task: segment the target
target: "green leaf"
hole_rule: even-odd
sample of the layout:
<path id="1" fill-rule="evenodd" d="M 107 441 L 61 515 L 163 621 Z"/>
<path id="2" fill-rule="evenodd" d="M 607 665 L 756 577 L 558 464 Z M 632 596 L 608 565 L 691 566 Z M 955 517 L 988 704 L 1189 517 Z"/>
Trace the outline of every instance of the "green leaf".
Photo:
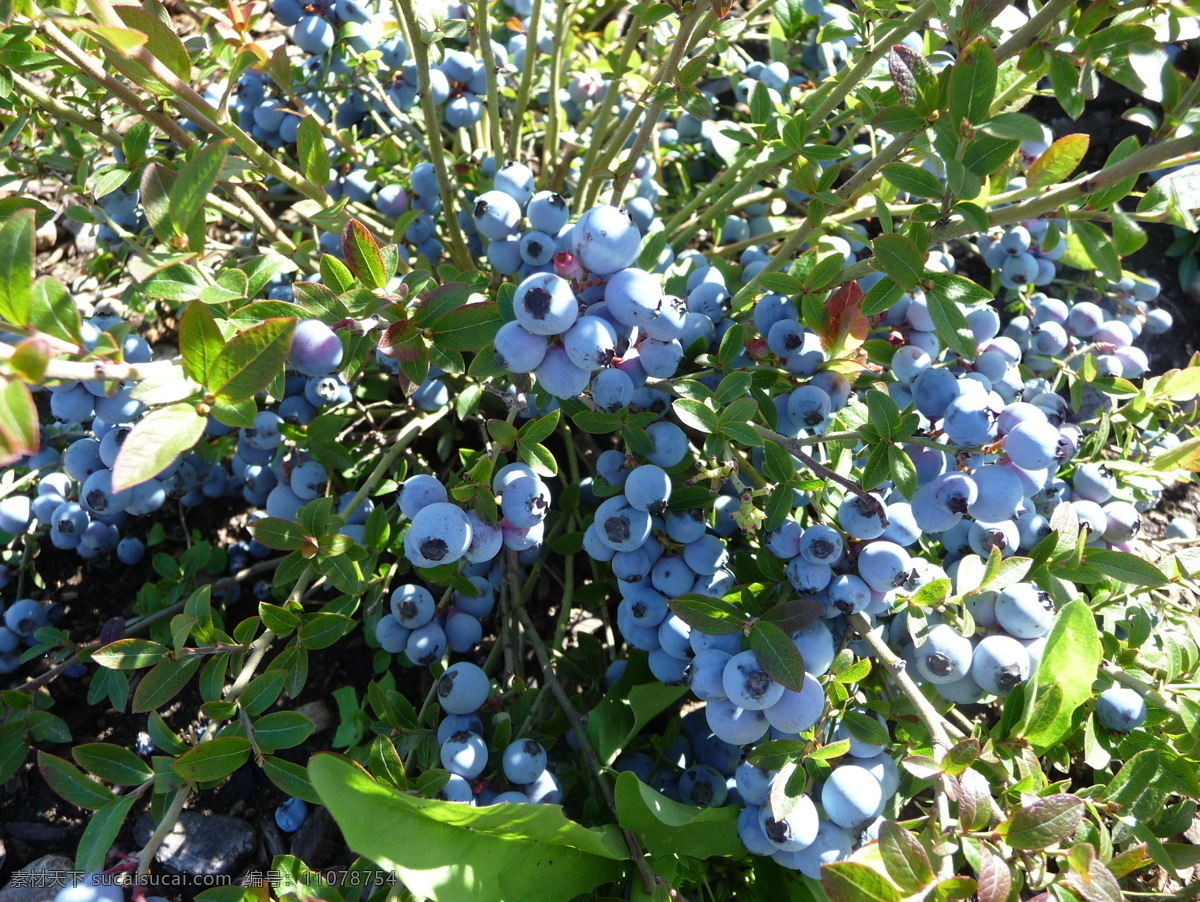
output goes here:
<path id="1" fill-rule="evenodd" d="M 748 753 L 747 758 L 754 765 L 767 770 L 778 770 L 790 763 L 802 760 L 806 746 L 805 742 L 798 740 L 768 740 L 759 743 Z"/>
<path id="2" fill-rule="evenodd" d="M 995 829 L 1013 849 L 1026 850 L 1042 849 L 1071 837 L 1082 820 L 1085 810 L 1083 801 L 1077 797 L 1066 794 L 1058 794 L 1037 799 L 1028 805 L 1022 807 Z"/>
<path id="3" fill-rule="evenodd" d="M 173 769 L 180 777 L 190 782 L 207 782 L 221 779 L 232 773 L 248 760 L 251 749 L 249 741 L 241 736 L 224 736 L 200 744 L 187 751 L 171 764 Z"/>
<path id="4" fill-rule="evenodd" d="M 649 722 L 676 703 L 687 693 L 686 687 L 666 685 L 654 678 L 647 665 L 645 655 L 636 655 L 631 657 L 625 672 L 590 712 L 587 724 L 587 734 L 601 762 L 607 765 L 632 741 Z"/>
<path id="5" fill-rule="evenodd" d="M 330 178 L 330 163 L 322 128 L 314 116 L 310 115 L 302 119 L 297 132 L 297 153 L 302 174 L 316 185 L 324 185 Z"/>
<path id="6" fill-rule="evenodd" d="M 545 446 L 537 443 L 530 443 L 522 441 L 518 446 L 518 455 L 522 461 L 530 466 L 540 475 L 546 477 L 552 477 L 558 475 L 558 466 L 556 458 Z"/>
<path id="7" fill-rule="evenodd" d="M 871 121 L 872 125 L 889 133 L 895 135 L 924 128 L 926 124 L 925 119 L 910 107 L 901 105 L 893 105 L 880 110 Z"/>
<path id="8" fill-rule="evenodd" d="M 995 53 L 986 39 L 980 38 L 968 45 L 959 56 L 950 73 L 949 88 L 949 110 L 952 117 L 951 123 L 956 129 L 964 118 L 974 125 L 987 120 L 992 101 L 995 95 L 997 82 L 997 62 Z"/>
<path id="9" fill-rule="evenodd" d="M 430 326 L 434 333 L 433 343 L 443 351 L 478 351 L 491 344 L 501 324 L 498 305 L 493 300 L 463 305 L 437 318 Z"/>
<path id="10" fill-rule="evenodd" d="M 39 446 L 38 414 L 30 389 L 22 382 L 0 375 L 0 466 L 5 466 L 26 455 L 35 453 Z"/>
<path id="11" fill-rule="evenodd" d="M 37 280 L 33 285 L 32 324 L 37 330 L 78 345 L 82 345 L 81 319 L 78 307 L 73 298 L 62 283 L 52 277 L 44 277 Z"/>
<path id="12" fill-rule="evenodd" d="M 1120 259 L 1110 237 L 1096 224 L 1085 220 L 1073 220 L 1071 224 L 1073 233 L 1077 236 L 1095 269 L 1113 282 L 1121 278 L 1121 268 Z"/>
<path id="13" fill-rule="evenodd" d="M 96 742 L 79 745 L 72 749 L 72 756 L 78 765 L 103 780 L 121 785 L 136 786 L 154 777 L 151 768 L 129 749 L 112 744 Z"/>
<path id="14" fill-rule="evenodd" d="M 193 301 L 186 306 L 179 321 L 180 349 L 183 359 L 183 368 L 191 379 L 202 385 L 207 383 L 214 361 L 225 345 L 225 340 L 214 318 L 206 305 L 198 301 Z"/>
<path id="15" fill-rule="evenodd" d="M 871 287 L 863 298 L 861 304 L 861 314 L 868 316 L 881 313 L 893 306 L 904 293 L 904 289 L 892 279 L 884 277 Z"/>
<path id="16" fill-rule="evenodd" d="M 871 261 L 873 268 L 884 273 L 906 290 L 914 289 L 920 284 L 924 271 L 925 255 L 911 239 L 897 233 L 889 233 L 877 237 L 872 244 L 874 255 Z"/>
<path id="17" fill-rule="evenodd" d="M 873 717 L 854 710 L 848 710 L 842 717 L 842 721 L 853 738 L 861 742 L 876 746 L 886 746 L 890 740 L 887 728 L 882 725 Z"/>
<path id="18" fill-rule="evenodd" d="M 350 849 L 388 870 L 395 871 L 410 893 L 437 902 L 478 902 L 520 899 L 524 902 L 564 902 L 621 877 L 629 854 L 615 825 L 593 830 L 566 819 L 560 807 L 551 805 L 475 807 L 406 795 L 375 780 L 357 764 L 328 752 L 312 757 L 307 770 L 313 787 L 337 822 Z"/>
<path id="19" fill-rule="evenodd" d="M 85 809 L 98 810 L 115 798 L 111 791 L 67 761 L 39 750 L 38 757 L 38 768 L 46 782 L 54 792 L 69 802 Z"/>
<path id="20" fill-rule="evenodd" d="M 759 663 L 770 677 L 788 689 L 798 692 L 803 688 L 805 675 L 803 659 L 800 652 L 784 630 L 774 623 L 759 621 L 750 629 L 749 636 L 750 645 Z"/>
<path id="21" fill-rule="evenodd" d="M 873 868 L 863 863 L 847 861 L 838 861 L 821 866 L 821 885 L 831 902 L 900 902 L 902 894 L 889 880 Z"/>
<path id="22" fill-rule="evenodd" d="M 207 383 L 208 388 L 221 402 L 234 403 L 250 399 L 258 392 L 268 387 L 285 365 L 290 347 L 296 319 L 270 319 L 235 336 L 221 351 L 213 362 Z"/>
<path id="23" fill-rule="evenodd" d="M 1162 572 L 1153 564 L 1131 553 L 1095 548 L 1086 548 L 1084 554 L 1084 563 L 1095 567 L 1108 576 L 1127 584 L 1154 588 L 1167 585 L 1168 581 Z"/>
<path id="24" fill-rule="evenodd" d="M 194 446 L 203 434 L 207 422 L 206 418 L 197 413 L 193 405 L 181 403 L 155 410 L 137 422 L 121 446 L 113 470 L 113 491 L 120 491 L 151 479 L 172 464 L 176 458 Z"/>
<path id="25" fill-rule="evenodd" d="M 894 162 L 884 166 L 881 171 L 884 178 L 899 189 L 917 197 L 928 198 L 937 198 L 942 196 L 944 189 L 942 185 L 934 175 L 924 168 L 901 162 Z"/>
<path id="26" fill-rule="evenodd" d="M 325 285 L 306 281 L 296 281 L 293 285 L 297 304 L 303 306 L 314 316 L 325 321 L 339 320 L 350 316 L 350 312 L 343 300 Z M 242 309 L 255 309 L 258 305 Z"/>
<path id="27" fill-rule="evenodd" d="M 1060 610 L 1047 640 L 1040 665 L 1029 686 L 1027 697 L 1036 699 L 1039 691 L 1051 686 L 1058 686 L 1062 691 L 1062 700 L 1054 720 L 1026 734 L 1026 738 L 1039 752 L 1051 747 L 1063 739 L 1071 731 L 1073 711 L 1091 698 L 1091 690 L 1102 656 L 1101 642 L 1094 615 L 1085 601 L 1076 598 Z M 1035 705 L 1029 705 L 1025 716 L 1032 720 Z"/>
<path id="28" fill-rule="evenodd" d="M 145 36 L 145 49 L 184 83 L 191 83 L 191 60 L 183 42 L 167 24 L 156 16 L 150 9 L 138 6 L 118 5 L 114 7 L 124 24 Z"/>
<path id="29" fill-rule="evenodd" d="M 672 405 L 675 415 L 684 425 L 704 433 L 713 434 L 717 432 L 718 426 L 718 419 L 716 413 L 701 402 L 685 398 L 675 400 Z"/>
<path id="30" fill-rule="evenodd" d="M 33 210 L 19 210 L 8 219 L 0 230 L 0 317 L 17 326 L 29 325 L 33 304 L 33 278 L 34 256 L 35 218 Z"/>
<path id="31" fill-rule="evenodd" d="M 221 140 L 207 146 L 197 152 L 180 170 L 177 178 L 169 193 L 168 214 L 176 235 L 183 236 L 192 235 L 195 221 L 203 217 L 208 195 L 215 185 L 232 141 Z M 200 248 L 193 246 L 192 251 Z"/>
<path id="32" fill-rule="evenodd" d="M 736 823 L 737 811 L 735 806 L 701 808 L 676 802 L 643 783 L 633 773 L 625 772 L 617 777 L 614 794 L 619 825 L 639 836 L 652 856 L 670 857 L 675 855 L 703 860 L 715 856 L 739 856 L 744 853 L 738 846 Z"/>
<path id="33" fill-rule="evenodd" d="M 1137 182 L 1137 176 L 1131 176 L 1113 185 L 1092 193 L 1087 200 L 1088 206 L 1094 209 L 1105 209 L 1126 197 L 1133 189 Z M 1105 161 L 1104 168 L 1110 167 L 1136 153 L 1141 148 L 1137 138 L 1131 135 L 1127 137 L 1111 151 Z M 1147 196 L 1158 188 L 1162 181 L 1161 179 L 1147 191 Z M 1200 208 L 1200 196 L 1193 207 Z M 1196 169 L 1200 173 L 1200 166 Z"/>
<path id="34" fill-rule="evenodd" d="M 256 741 L 266 754 L 282 749 L 292 748 L 301 744 L 315 731 L 315 724 L 306 716 L 296 711 L 278 711 L 262 716 L 253 722 L 253 732 Z"/>
<path id="35" fill-rule="evenodd" d="M 728 635 L 739 631 L 747 624 L 747 616 L 745 612 L 724 601 L 697 594 L 688 594 L 669 600 L 668 605 L 676 615 L 691 627 L 709 635 Z"/>
<path id="36" fill-rule="evenodd" d="M 346 223 L 342 233 L 342 249 L 347 265 L 356 278 L 368 288 L 377 289 L 385 287 L 387 280 L 382 256 L 377 243 L 368 228 L 354 218 Z"/>
<path id="37" fill-rule="evenodd" d="M 547 414 L 530 420 L 519 429 L 519 438 L 525 442 L 535 443 L 543 441 L 552 435 L 558 424 L 561 417 L 561 410 L 555 409 Z"/>
<path id="38" fill-rule="evenodd" d="M 1030 188 L 1051 186 L 1062 182 L 1075 170 L 1086 155 L 1090 142 L 1088 135 L 1076 133 L 1064 136 L 1056 141 L 1034 161 L 1027 172 L 1027 181 Z"/>
<path id="39" fill-rule="evenodd" d="M 272 549 L 284 551 L 292 551 L 304 544 L 307 537 L 305 531 L 293 521 L 285 520 L 280 518 L 266 517 L 252 522 L 247 526 L 253 537 L 263 544 Z"/>
<path id="40" fill-rule="evenodd" d="M 156 664 L 166 657 L 168 649 L 158 643 L 143 639 L 133 638 L 116 640 L 92 653 L 92 661 L 103 667 L 116 670 L 135 670 Z"/>
<path id="41" fill-rule="evenodd" d="M 879 847 L 888 876 L 904 895 L 911 895 L 923 889 L 933 881 L 935 876 L 927 853 L 915 835 L 892 821 L 885 821 L 879 832 Z"/>
<path id="42" fill-rule="evenodd" d="M 944 283 L 938 280 L 935 276 L 947 274 L 935 274 L 933 279 L 934 287 L 926 292 L 928 310 L 934 323 L 936 333 L 943 342 L 966 359 L 973 360 L 977 354 L 977 347 L 974 336 L 966 317 L 953 299 L 944 289 Z"/>
<path id="43" fill-rule="evenodd" d="M 1200 209 L 1200 163 L 1193 163 L 1162 176 L 1146 192 L 1137 207 L 1137 213 L 1162 214 L 1169 223 L 1191 231 L 1196 229 L 1196 211 Z"/>
<path id="44" fill-rule="evenodd" d="M 75 866 L 79 871 L 93 872 L 102 870 L 105 866 L 108 854 L 116 841 L 126 818 L 133 806 L 141 798 L 135 792 L 111 800 L 98 808 L 90 818 L 78 845 L 75 860 Z"/>
<path id="45" fill-rule="evenodd" d="M 287 794 L 303 800 L 311 804 L 321 804 L 322 800 L 310 783 L 307 771 L 302 766 L 271 755 L 265 755 L 261 765 L 263 772 L 277 787 Z"/>
<path id="46" fill-rule="evenodd" d="M 1200 471 L 1200 436 L 1189 439 L 1155 457 L 1151 468 L 1162 473 L 1177 470 Z"/>
<path id="47" fill-rule="evenodd" d="M 1080 89 L 1080 73 L 1072 59 L 1064 53 L 1054 52 L 1050 54 L 1049 75 L 1054 96 L 1071 119 L 1078 119 L 1085 107 L 1086 101 Z"/>
<path id="48" fill-rule="evenodd" d="M 1042 127 L 1037 120 L 1027 114 L 1016 112 L 1009 112 L 999 114 L 978 125 L 982 130 L 997 137 L 1025 141 L 1043 141 L 1043 134 Z"/>
<path id="49" fill-rule="evenodd" d="M 181 659 L 162 661 L 141 678 L 134 693 L 131 709 L 133 713 L 146 713 L 163 705 L 180 692 L 201 665 L 201 658 L 194 656 L 188 656 Z"/>

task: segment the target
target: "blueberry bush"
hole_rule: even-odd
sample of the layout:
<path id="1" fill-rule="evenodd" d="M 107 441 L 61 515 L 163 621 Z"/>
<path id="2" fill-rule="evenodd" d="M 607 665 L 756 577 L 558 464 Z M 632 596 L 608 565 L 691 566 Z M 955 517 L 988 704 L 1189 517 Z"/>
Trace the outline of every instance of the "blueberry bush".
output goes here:
<path id="1" fill-rule="evenodd" d="M 0 781 L 66 811 L 78 880 L 58 902 L 144 900 L 182 816 L 243 801 L 278 839 L 324 810 L 336 823 L 341 882 L 292 853 L 263 857 L 277 880 L 203 889 L 210 902 L 295 896 L 350 900 L 1086 900 L 1197 897 L 1194 827 L 1200 795 L 1200 561 L 1193 473 L 1200 471 L 1200 358 L 1189 359 L 1200 206 L 1200 4 L 1100 0 L 867 2 L 687 0 L 281 0 L 226 3 L 5 0 L 0 6 L 0 122 L 3 128 L 0 261 Z"/>

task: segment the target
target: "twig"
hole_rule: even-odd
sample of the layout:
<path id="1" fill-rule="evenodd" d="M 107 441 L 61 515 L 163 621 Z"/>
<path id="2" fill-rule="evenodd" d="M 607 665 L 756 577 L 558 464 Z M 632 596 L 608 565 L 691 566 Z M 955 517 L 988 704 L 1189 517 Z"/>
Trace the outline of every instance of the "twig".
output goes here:
<path id="1" fill-rule="evenodd" d="M 872 632 L 872 624 L 862 613 L 849 616 L 849 624 L 864 640 L 878 659 L 884 664 L 889 675 L 912 705 L 922 723 L 930 734 L 934 760 L 940 763 L 951 744 L 946 729 L 946 722 L 907 674 L 906 663 L 893 652 L 881 638 Z M 935 802 L 939 832 L 944 835 L 951 832 L 950 814 L 945 775 L 939 773 L 934 779 Z M 941 863 L 944 878 L 953 875 L 953 865 L 952 856 L 944 856 Z"/>
<path id="2" fill-rule="evenodd" d="M 445 161 L 446 154 L 438 147 L 433 146 L 433 142 L 441 137 L 441 129 L 430 83 L 429 47 L 421 31 L 421 24 L 415 11 L 414 0 L 400 0 L 400 4 L 412 38 L 410 48 L 417 66 L 420 102 L 430 143 L 431 157 L 438 183 L 444 211 L 443 217 L 450 242 L 450 254 L 459 269 L 472 269 L 473 264 L 455 213 L 455 195 Z"/>
<path id="3" fill-rule="evenodd" d="M 841 475 L 820 463 L 804 451 L 802 443 L 798 440 L 787 437 L 756 423 L 748 424 L 762 437 L 779 445 L 795 457 L 816 476 L 835 482 L 854 494 L 866 504 L 874 515 L 879 517 L 885 527 L 888 523 L 886 509 L 880 499 L 865 490 L 857 483 Z"/>
<path id="4" fill-rule="evenodd" d="M 591 773 L 614 817 L 618 816 L 613 791 L 604 778 L 602 766 L 583 728 L 581 718 L 559 681 L 546 646 L 524 608 L 517 606 L 515 612 L 539 662 L 547 684 L 567 717 Z M 672 898 L 686 902 L 686 898 L 669 886 L 653 871 L 647 862 L 637 837 L 629 830 L 621 828 L 634 862 L 643 880 L 646 892 L 651 894 L 657 885 L 663 885 Z"/>
<path id="5" fill-rule="evenodd" d="M 1182 716 L 1178 706 L 1149 683 L 1134 676 L 1112 662 L 1106 660 L 1101 662 L 1100 669 L 1102 673 L 1124 686 L 1135 691 L 1145 699 L 1166 711 L 1178 723 L 1182 723 Z"/>

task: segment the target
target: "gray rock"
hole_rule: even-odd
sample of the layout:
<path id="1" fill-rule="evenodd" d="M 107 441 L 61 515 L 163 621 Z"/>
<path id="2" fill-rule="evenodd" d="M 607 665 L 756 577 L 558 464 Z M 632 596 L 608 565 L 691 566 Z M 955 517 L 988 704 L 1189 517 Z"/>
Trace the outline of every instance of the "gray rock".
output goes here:
<path id="1" fill-rule="evenodd" d="M 9 882 L 0 892 L 0 902 L 52 902 L 60 889 L 68 885 L 74 870 L 74 864 L 71 859 L 60 855 L 48 855 L 36 860 L 14 873 Z"/>
<path id="2" fill-rule="evenodd" d="M 241 867 L 256 848 L 256 835 L 252 826 L 242 819 L 228 816 L 185 811 L 156 854 L 156 861 L 174 872 L 195 876 L 231 874 Z M 135 826 L 135 841 L 143 848 L 154 832 L 155 824 L 148 814 L 140 817 Z"/>

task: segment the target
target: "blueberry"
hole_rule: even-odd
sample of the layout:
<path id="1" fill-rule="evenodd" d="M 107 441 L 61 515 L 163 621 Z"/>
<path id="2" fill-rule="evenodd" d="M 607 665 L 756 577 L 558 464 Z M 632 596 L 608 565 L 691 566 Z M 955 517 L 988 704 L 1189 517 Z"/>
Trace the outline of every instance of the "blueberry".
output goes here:
<path id="1" fill-rule="evenodd" d="M 809 795 L 801 795 L 794 803 L 790 810 L 777 817 L 769 802 L 760 809 L 759 822 L 765 836 L 775 849 L 786 852 L 800 851 L 813 842 L 818 832 L 819 818 L 815 805 Z"/>
<path id="2" fill-rule="evenodd" d="M 641 236 L 629 215 L 613 206 L 599 206 L 586 211 L 575 226 L 574 237 L 576 255 L 587 270 L 600 275 L 609 275 L 632 265 L 636 258 L 641 242 Z"/>
<path id="3" fill-rule="evenodd" d="M 487 747 L 480 735 L 472 732 L 461 731 L 451 735 L 441 748 L 440 756 L 443 767 L 450 772 L 468 780 L 472 780 L 478 777 L 487 765 L 488 755 Z"/>
<path id="4" fill-rule="evenodd" d="M 1112 732 L 1128 733 L 1140 726 L 1146 719 L 1147 709 L 1145 701 L 1135 690 L 1121 686 L 1114 686 L 1100 693 L 1095 703 L 1095 714 L 1100 723 Z"/>
<path id="5" fill-rule="evenodd" d="M 458 662 L 450 666 L 439 678 L 436 685 L 437 700 L 447 714 L 467 715 L 477 711 L 487 700 L 490 690 L 490 683 L 484 671 L 478 666 L 468 662 Z"/>
<path id="6" fill-rule="evenodd" d="M 1025 648 L 1016 640 L 1006 635 L 989 635 L 980 640 L 974 651 L 970 674 L 981 689 L 996 695 L 1005 696 L 1016 686 L 1029 678 L 1031 670 L 1029 656 Z"/>
<path id="7" fill-rule="evenodd" d="M 882 809 L 884 801 L 883 792 L 878 780 L 868 770 L 856 765 L 841 765 L 835 769 L 823 785 L 821 792 L 821 802 L 827 817 L 835 824 L 849 830 L 861 828 L 878 816 Z"/>
<path id="8" fill-rule="evenodd" d="M 274 817 L 277 825 L 284 833 L 294 833 L 302 826 L 307 817 L 308 811 L 306 803 L 300 799 L 292 797 L 286 800 L 275 809 Z"/>
<path id="9" fill-rule="evenodd" d="M 502 766 L 505 777 L 512 783 L 521 785 L 532 783 L 545 771 L 547 763 L 546 751 L 539 743 L 531 739 L 518 739 L 509 744 L 502 754 Z"/>
<path id="10" fill-rule="evenodd" d="M 416 567 L 431 567 L 455 563 L 465 554 L 471 542 L 471 525 L 465 513 L 458 507 L 447 502 L 438 502 L 422 507 L 413 518 L 405 539 L 405 554 Z"/>
<path id="11" fill-rule="evenodd" d="M 769 708 L 781 699 L 785 690 L 782 685 L 773 680 L 761 666 L 754 652 L 748 650 L 734 655 L 727 663 L 723 672 L 723 687 L 729 700 L 740 707 L 755 710 L 763 710 Z"/>

